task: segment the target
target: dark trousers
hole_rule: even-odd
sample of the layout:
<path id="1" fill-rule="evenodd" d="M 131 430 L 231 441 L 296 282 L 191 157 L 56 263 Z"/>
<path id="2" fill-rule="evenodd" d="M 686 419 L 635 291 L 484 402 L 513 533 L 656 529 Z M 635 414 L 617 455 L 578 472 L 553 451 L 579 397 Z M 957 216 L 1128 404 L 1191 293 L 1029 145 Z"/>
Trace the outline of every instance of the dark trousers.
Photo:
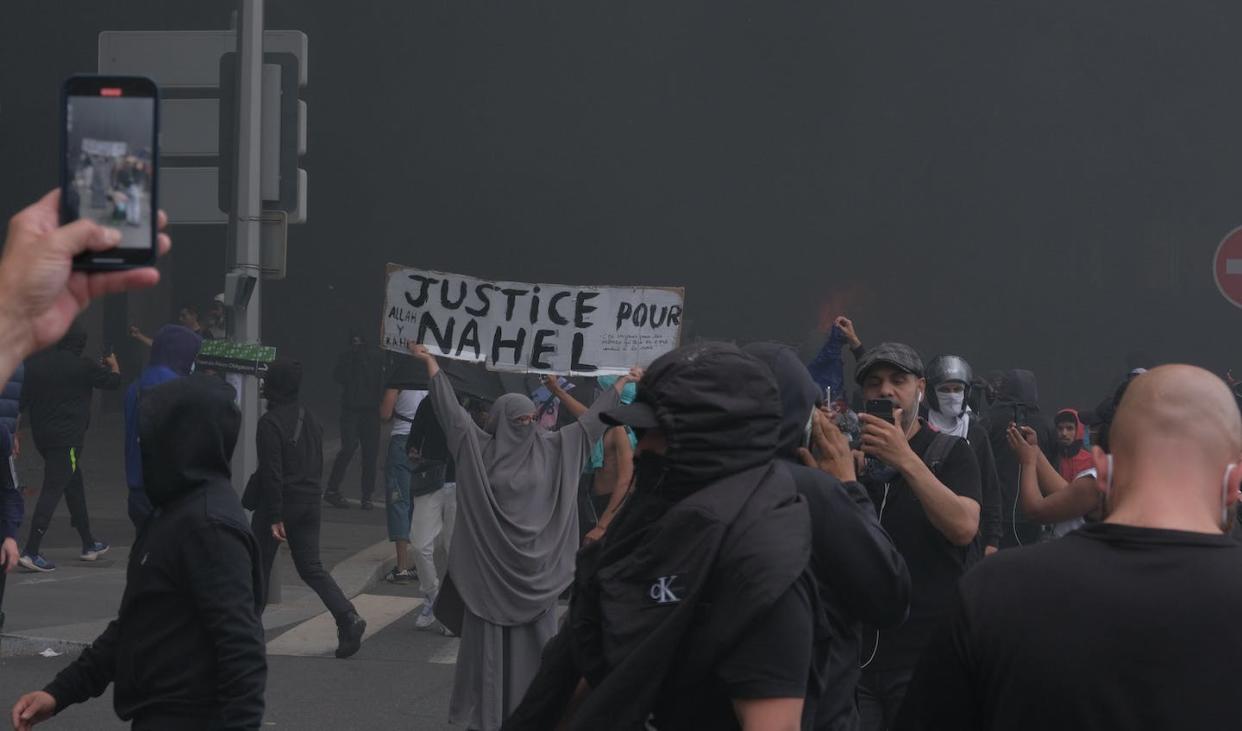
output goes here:
<path id="1" fill-rule="evenodd" d="M 76 528 L 84 547 L 93 543 L 94 539 L 91 533 L 85 498 L 80 461 L 82 447 L 66 447 L 39 450 L 45 462 L 44 480 L 31 522 L 30 534 L 26 546 L 26 553 L 39 554 L 42 539 L 50 524 L 53 515 L 63 495 L 69 510 L 72 526 Z"/>
<path id="2" fill-rule="evenodd" d="M 322 565 L 319 555 L 320 505 L 318 501 L 311 503 L 296 503 L 284 502 L 283 507 L 283 520 L 292 559 L 299 576 L 316 593 L 339 624 L 354 611 L 354 607 Z M 272 567 L 280 543 L 272 534 L 272 523 L 262 506 L 252 515 L 252 529 L 262 551 L 265 607 Z"/>
<path id="3" fill-rule="evenodd" d="M 154 508 L 145 492 L 144 487 L 129 486 L 127 505 L 128 515 L 135 528 L 136 532 L 141 530 L 142 525 L 154 510 Z"/>
<path id="4" fill-rule="evenodd" d="M 376 481 L 380 422 L 377 408 L 343 408 L 340 419 L 341 446 L 333 465 L 327 485 L 328 494 L 339 495 L 341 482 L 356 451 L 361 446 L 362 457 L 361 474 L 361 499 L 370 500 L 374 492 Z"/>
<path id="5" fill-rule="evenodd" d="M 913 668 L 892 670 L 863 670 L 857 690 L 857 697 L 861 719 L 861 731 L 885 731 L 893 727 L 913 674 Z"/>
<path id="6" fill-rule="evenodd" d="M 11 465 L 11 458 L 0 458 L 0 491 L 15 491 L 18 489 L 14 481 L 14 475 Z M 7 574 L 0 568 L 0 610 L 3 608 L 3 600 L 5 591 Z M 0 611 L 0 629 L 3 629 L 4 619 L 4 612 Z M 11 492 L 8 497 L 11 499 L 14 497 L 20 500 L 20 493 Z"/>

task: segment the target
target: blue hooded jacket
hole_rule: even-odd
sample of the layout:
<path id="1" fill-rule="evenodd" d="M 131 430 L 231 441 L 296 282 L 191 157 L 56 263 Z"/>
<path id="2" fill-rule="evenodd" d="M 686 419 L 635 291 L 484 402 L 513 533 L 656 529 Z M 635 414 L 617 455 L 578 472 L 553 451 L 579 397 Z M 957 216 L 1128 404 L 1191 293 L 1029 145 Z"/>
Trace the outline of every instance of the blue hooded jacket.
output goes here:
<path id="1" fill-rule="evenodd" d="M 144 484 L 139 439 L 138 414 L 142 391 L 149 389 L 166 382 L 189 375 L 203 339 L 188 328 L 176 325 L 166 325 L 159 330 L 152 343 L 149 361 L 138 379 L 127 390 L 125 400 L 125 459 L 127 483 L 131 490 L 142 489 Z"/>
<path id="2" fill-rule="evenodd" d="M 845 335 L 839 326 L 833 325 L 828 338 L 816 355 L 806 367 L 816 384 L 821 390 L 821 397 L 826 389 L 831 388 L 832 398 L 836 400 L 845 396 L 845 387 L 843 350 L 846 340 Z"/>

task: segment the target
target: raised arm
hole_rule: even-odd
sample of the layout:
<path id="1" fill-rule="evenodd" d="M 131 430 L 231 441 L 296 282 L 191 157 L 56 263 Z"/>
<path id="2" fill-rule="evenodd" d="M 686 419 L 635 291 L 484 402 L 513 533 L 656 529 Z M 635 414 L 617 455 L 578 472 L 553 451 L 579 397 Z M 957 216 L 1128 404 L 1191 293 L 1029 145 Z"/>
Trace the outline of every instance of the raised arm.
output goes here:
<path id="1" fill-rule="evenodd" d="M 574 397 L 560 385 L 558 376 L 553 375 L 544 377 L 543 382 L 553 396 L 557 398 L 576 419 L 582 418 L 589 410 L 588 408 Z"/>
<path id="2" fill-rule="evenodd" d="M 641 380 L 644 371 L 639 368 L 632 368 L 630 373 L 617 379 L 612 388 L 605 390 L 585 413 L 579 417 L 577 423 L 561 430 L 563 437 L 573 438 L 575 432 L 580 429 L 585 436 L 584 447 L 588 449 L 603 437 L 609 427 L 600 420 L 600 414 L 614 408 L 620 404 L 621 393 L 629 383 Z"/>
<path id="3" fill-rule="evenodd" d="M 1017 456 L 1021 468 L 1019 489 L 1020 505 L 1028 517 L 1043 523 L 1056 523 L 1083 517 L 1093 510 L 1098 504 L 1098 492 L 1094 478 L 1082 478 L 1068 484 L 1048 465 L 1053 475 L 1040 474 L 1039 462 L 1046 459 L 1036 442 L 1034 432 L 1027 427 L 1020 428 L 1010 425 L 1007 435 L 1011 446 Z"/>
<path id="4" fill-rule="evenodd" d="M 437 417 L 444 432 L 453 455 L 470 433 L 482 433 L 465 408 L 459 403 L 450 379 L 440 368 L 436 359 L 425 346 L 418 344 L 410 344 L 410 353 L 426 366 L 429 377 L 429 395 Z"/>
<path id="5" fill-rule="evenodd" d="M 131 326 L 129 329 L 129 334 L 132 339 L 149 348 L 153 345 L 153 339 L 145 334 L 136 326 Z"/>

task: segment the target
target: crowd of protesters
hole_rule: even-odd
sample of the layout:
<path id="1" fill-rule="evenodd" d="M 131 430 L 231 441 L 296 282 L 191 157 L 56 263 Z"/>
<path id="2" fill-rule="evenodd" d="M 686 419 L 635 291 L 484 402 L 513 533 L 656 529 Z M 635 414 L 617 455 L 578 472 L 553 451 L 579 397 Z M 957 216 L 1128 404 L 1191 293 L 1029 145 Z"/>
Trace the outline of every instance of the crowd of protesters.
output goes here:
<path id="1" fill-rule="evenodd" d="M 257 442 L 259 464 L 239 500 L 229 466 L 241 426 L 233 387 L 216 374 L 194 372 L 197 350 L 227 316 L 215 306 L 205 327 L 191 308 L 149 340 L 149 362 L 125 393 L 125 475 L 136 536 L 118 616 L 97 639 L 43 689 L 18 699 L 11 721 L 23 730 L 114 685 L 115 711 L 138 729 L 260 728 L 267 669 L 261 618 L 276 550 L 287 541 L 298 573 L 336 619 L 340 659 L 359 652 L 367 623 L 319 562 L 322 505 L 351 507 L 341 483 L 354 454 L 361 452 L 360 508 L 373 506 L 382 422 L 391 422 L 384 472 L 385 512 L 397 562 L 388 581 L 417 584 L 425 600 L 416 624 L 461 636 L 448 720 L 468 729 L 827 729 L 1199 729 L 1232 725 L 1231 668 L 1242 649 L 1237 507 L 1242 483 L 1242 417 L 1230 386 L 1210 372 L 1182 364 L 1132 371 L 1093 408 L 1042 410 L 1035 375 L 1022 369 L 981 376 L 957 353 L 929 358 L 900 342 L 865 345 L 852 321 L 841 316 L 809 363 L 787 345 L 702 342 L 679 348 L 626 375 L 597 379 L 594 398 L 577 398 L 564 378 L 545 378 L 535 403 L 527 392 L 498 395 L 487 404 L 460 389 L 427 347 L 411 345 L 405 373 L 395 373 L 361 335 L 353 335 L 333 374 L 341 388 L 341 446 L 325 485 L 322 423 L 301 397 L 301 364 L 280 359 L 267 367 Z M 72 254 L 117 245 L 117 236 L 89 221 L 57 226 L 55 193 L 12 219 L 0 268 L 0 416 L 0 565 L 54 571 L 39 546 L 63 494 L 88 562 L 110 549 L 90 531 L 80 467 L 92 391 L 122 386 L 115 357 L 84 357 L 85 333 L 73 320 L 93 296 L 156 284 L 155 270 L 70 276 Z M 45 475 L 23 550 L 16 545 L 24 511 L 11 462 L 20 449 L 19 420 L 28 423 Z"/>

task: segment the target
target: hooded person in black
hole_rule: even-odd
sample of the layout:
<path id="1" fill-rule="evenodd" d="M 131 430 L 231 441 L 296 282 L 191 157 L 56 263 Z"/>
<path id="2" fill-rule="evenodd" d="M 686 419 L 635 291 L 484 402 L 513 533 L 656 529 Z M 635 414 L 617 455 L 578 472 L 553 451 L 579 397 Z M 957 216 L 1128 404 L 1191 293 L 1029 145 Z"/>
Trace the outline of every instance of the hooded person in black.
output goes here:
<path id="1" fill-rule="evenodd" d="M 905 562 L 877 518 L 875 507 L 864 487 L 856 481 L 842 482 L 835 477 L 799 463 L 799 449 L 807 446 L 808 425 L 821 397 L 816 383 L 790 347 L 772 343 L 758 343 L 743 349 L 770 367 L 780 390 L 783 414 L 777 454 L 792 474 L 798 494 L 807 504 L 811 514 L 812 546 L 811 564 L 831 629 L 830 655 L 814 728 L 818 731 L 854 731 L 860 724 L 855 694 L 860 675 L 859 662 L 862 623 L 886 629 L 904 621 L 909 604 L 910 578 Z"/>
<path id="2" fill-rule="evenodd" d="M 334 370 L 334 380 L 341 386 L 340 449 L 334 461 L 324 497 L 325 502 L 340 507 L 345 507 L 344 499 L 340 492 L 340 485 L 356 451 L 361 445 L 361 501 L 370 503 L 375 488 L 380 425 L 379 407 L 384 388 L 384 364 L 381 352 L 367 343 L 361 333 L 353 332 L 350 338 L 350 345 L 340 356 Z"/>
<path id="3" fill-rule="evenodd" d="M 810 564 L 811 530 L 809 515 L 787 467 L 776 460 L 782 419 L 779 392 L 766 366 L 731 345 L 705 342 L 664 355 L 653 364 L 639 384 L 636 402 L 604 413 L 608 422 L 641 430 L 633 492 L 604 537 L 581 551 L 568 621 L 546 649 L 539 674 L 505 729 L 548 729 L 566 717 L 568 729 L 726 729 L 791 724 L 810 729 L 820 688 L 828 636 Z"/>
<path id="4" fill-rule="evenodd" d="M 264 634 L 259 618 L 263 590 L 258 548 L 230 480 L 230 462 L 241 422 L 231 388 L 214 378 L 198 374 L 158 386 L 145 393 L 139 418 L 145 490 L 156 509 L 140 531 L 131 551 L 125 588 L 118 614 L 105 631 L 41 692 L 24 696 L 13 713 L 35 723 L 72 705 L 100 695 L 114 682 L 114 707 L 120 719 L 133 721 L 133 729 L 259 729 L 262 723 L 266 674 Z"/>
<path id="5" fill-rule="evenodd" d="M 1020 464 L 1008 441 L 1008 425 L 1028 426 L 1035 432 L 1039 447 L 1052 463 L 1056 461 L 1055 434 L 1051 421 L 1040 412 L 1038 390 L 1035 374 L 1028 370 L 1015 369 L 1005 372 L 997 391 L 997 400 L 991 405 L 988 415 L 989 437 L 1000 487 L 1002 522 L 1001 548 L 1030 544 L 1039 541 L 1043 526 L 1032 520 L 1022 512 L 1020 505 Z"/>
<path id="6" fill-rule="evenodd" d="M 323 468 L 322 430 L 315 416 L 298 402 L 303 368 L 298 362 L 278 360 L 271 363 L 263 380 L 263 396 L 268 402 L 268 411 L 259 421 L 256 434 L 260 499 L 250 523 L 261 550 L 264 584 L 266 589 L 279 543 L 288 541 L 292 558 L 300 578 L 317 593 L 337 622 L 339 643 L 336 654 L 341 659 L 358 652 L 366 624 L 322 564 L 319 555 L 321 481 Z"/>
<path id="7" fill-rule="evenodd" d="M 43 484 L 31 522 L 30 531 L 20 564 L 29 571 L 54 571 L 55 565 L 40 555 L 41 543 L 62 495 L 66 498 L 73 526 L 77 529 L 82 543 L 81 559 L 91 561 L 109 549 L 106 544 L 98 542 L 91 533 L 85 498 L 80 461 L 90 417 L 93 389 L 115 390 L 121 386 L 121 380 L 115 359 L 110 355 L 106 366 L 83 356 L 88 334 L 76 321 L 61 341 L 52 349 L 36 355 L 28 361 L 21 401 L 23 411 L 27 412 L 35 446 L 46 463 Z"/>

